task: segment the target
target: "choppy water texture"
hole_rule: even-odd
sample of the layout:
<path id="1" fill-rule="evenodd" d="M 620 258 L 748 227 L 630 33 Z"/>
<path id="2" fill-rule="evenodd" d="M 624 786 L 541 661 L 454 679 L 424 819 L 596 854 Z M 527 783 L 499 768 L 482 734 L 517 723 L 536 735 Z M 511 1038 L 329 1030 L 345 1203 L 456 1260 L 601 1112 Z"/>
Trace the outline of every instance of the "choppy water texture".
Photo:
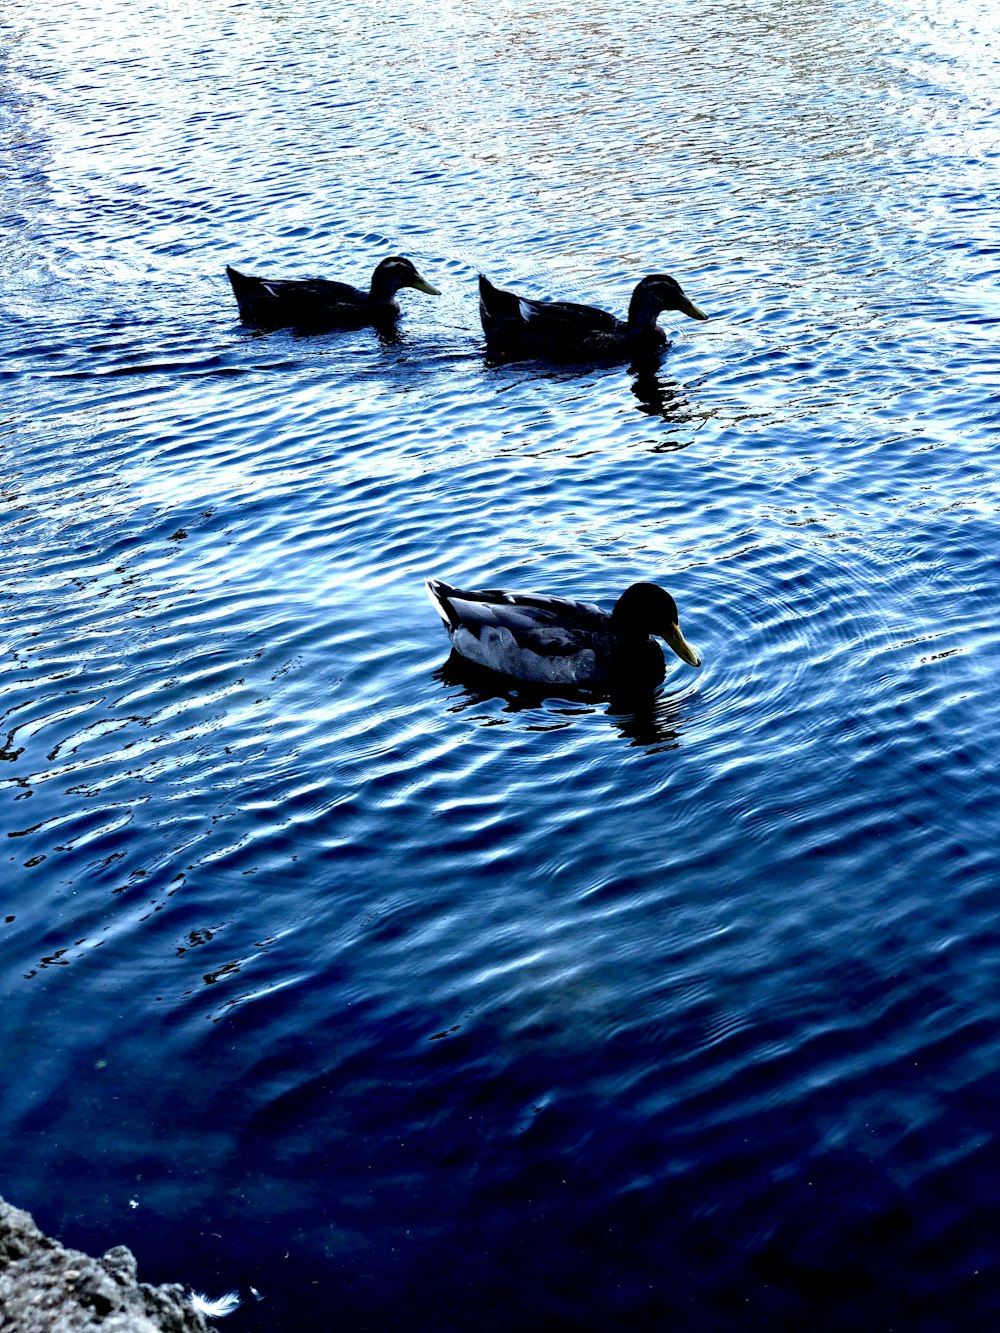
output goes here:
<path id="1" fill-rule="evenodd" d="M 3 1193 L 73 1245 L 131 1244 L 145 1276 L 245 1294 L 229 1329 L 890 1329 L 987 1328 L 1000 1313 L 998 702 L 998 57 L 996 5 L 891 0 L 814 3 L 324 4 L 317 0 L 110 0 L 98 6 L 12 0 L 2 18 L 3 283 L 0 754 Z M 633 710 L 484 690 L 444 669 L 448 644 L 420 586 L 426 575 L 611 601 L 633 579 L 671 587 L 703 669 L 675 664 L 652 701 Z M 663 319 L 675 341 L 658 372 L 487 365 L 474 300 L 479 269 L 504 286 L 623 309 L 641 273 L 670 271 L 712 320 Z M 361 280 L 389 252 L 408 254 L 443 296 L 404 292 L 400 336 L 257 334 L 240 327 L 222 269 Z"/>

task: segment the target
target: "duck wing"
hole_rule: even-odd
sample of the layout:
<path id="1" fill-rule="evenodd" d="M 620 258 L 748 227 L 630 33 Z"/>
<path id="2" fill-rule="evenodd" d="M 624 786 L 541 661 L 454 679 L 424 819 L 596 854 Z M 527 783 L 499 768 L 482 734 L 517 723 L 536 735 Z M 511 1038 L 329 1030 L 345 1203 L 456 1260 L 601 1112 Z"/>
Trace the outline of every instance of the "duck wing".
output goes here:
<path id="1" fill-rule="evenodd" d="M 519 314 L 531 333 L 543 337 L 578 337 L 599 334 L 614 334 L 624 326 L 613 314 L 598 308 L 576 303 L 557 301 L 537 301 L 519 298 Z"/>
<path id="2" fill-rule="evenodd" d="M 370 305 L 369 295 L 346 283 L 318 278 L 299 280 L 274 280 L 241 273 L 228 266 L 226 271 L 243 318 L 251 322 L 257 321 L 272 322 L 275 318 L 295 320 L 354 318 Z"/>
<path id="3" fill-rule="evenodd" d="M 595 335 L 619 333 L 625 326 L 613 315 L 595 307 L 565 301 L 537 301 L 496 287 L 483 275 L 479 275 L 480 316 L 487 338 L 520 337 L 537 337 L 541 340 L 559 342 Z"/>
<path id="4" fill-rule="evenodd" d="M 299 300 L 329 309 L 341 307 L 355 309 L 368 303 L 369 295 L 349 284 L 320 278 L 301 280 L 286 280 L 264 281 L 263 286 L 279 300 Z"/>
<path id="5" fill-rule="evenodd" d="M 451 587 L 440 580 L 427 580 L 427 592 L 452 638 L 457 631 L 481 640 L 492 631 L 505 632 L 519 647 L 541 656 L 564 656 L 590 647 L 595 637 L 607 635 L 610 617 L 593 604 L 539 594 L 512 593 L 499 589 L 467 591 Z"/>

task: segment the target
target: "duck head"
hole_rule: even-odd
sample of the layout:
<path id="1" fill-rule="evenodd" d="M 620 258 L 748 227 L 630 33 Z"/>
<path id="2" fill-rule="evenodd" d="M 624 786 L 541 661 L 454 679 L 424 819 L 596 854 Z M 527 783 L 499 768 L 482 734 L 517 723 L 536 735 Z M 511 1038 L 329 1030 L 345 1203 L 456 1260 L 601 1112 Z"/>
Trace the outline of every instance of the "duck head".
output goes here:
<path id="1" fill-rule="evenodd" d="M 663 639 L 676 655 L 693 668 L 702 664 L 699 655 L 686 641 L 680 629 L 677 606 L 671 594 L 659 586 L 651 583 L 637 583 L 630 586 L 619 598 L 611 614 L 612 631 L 622 638 L 643 638 L 652 634 Z"/>
<path id="2" fill-rule="evenodd" d="M 370 292 L 372 300 L 391 301 L 399 290 L 404 287 L 411 287 L 430 295 L 439 295 L 440 291 L 424 279 L 409 259 L 398 256 L 391 256 L 382 260 L 375 269 L 372 279 Z"/>
<path id="3" fill-rule="evenodd" d="M 628 320 L 631 325 L 642 325 L 654 322 L 661 311 L 676 309 L 696 320 L 705 320 L 710 318 L 692 302 L 673 278 L 664 274 L 653 274 L 643 278 L 636 287 L 630 302 Z"/>

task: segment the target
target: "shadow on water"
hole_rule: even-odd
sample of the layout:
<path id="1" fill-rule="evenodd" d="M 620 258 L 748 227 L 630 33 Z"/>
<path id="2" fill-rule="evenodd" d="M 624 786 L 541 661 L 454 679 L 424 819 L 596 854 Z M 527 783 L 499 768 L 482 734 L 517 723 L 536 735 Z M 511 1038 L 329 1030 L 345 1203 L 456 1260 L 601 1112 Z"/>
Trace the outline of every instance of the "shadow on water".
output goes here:
<path id="1" fill-rule="evenodd" d="M 660 375 L 662 355 L 655 354 L 647 357 L 633 359 L 626 369 L 631 381 L 629 388 L 636 401 L 636 409 L 644 415 L 661 419 L 668 424 L 688 425 L 701 415 L 678 381 Z M 509 356 L 494 353 L 487 349 L 481 360 L 487 373 L 497 374 L 506 370 L 514 374 L 521 371 L 521 379 L 543 379 L 558 383 L 572 383 L 588 375 L 599 377 L 617 373 L 622 364 L 621 358 L 610 358 L 580 362 Z M 657 452 L 670 452 L 686 447 L 691 441 L 686 439 L 682 442 L 669 441 L 657 446 Z"/>
<path id="2" fill-rule="evenodd" d="M 487 709 L 491 701 L 503 701 L 499 715 L 494 708 L 476 718 L 484 726 L 504 725 L 515 720 L 517 714 L 533 713 L 533 718 L 523 720 L 526 730 L 552 731 L 565 729 L 572 724 L 572 719 L 595 715 L 601 712 L 631 746 L 653 750 L 671 749 L 679 746 L 683 730 L 680 704 L 676 698 L 655 689 L 620 689 L 609 696 L 583 690 L 575 691 L 561 690 L 557 696 L 533 684 L 517 681 L 452 653 L 433 675 L 446 689 L 456 691 L 450 695 L 449 712 L 458 713 L 473 709 Z"/>
<path id="3" fill-rule="evenodd" d="M 663 378 L 658 373 L 658 365 L 645 362 L 631 364 L 628 371 L 634 376 L 630 389 L 638 403 L 638 410 L 647 415 L 661 418 L 668 423 L 683 424 L 692 421 L 696 414 L 680 385 L 675 381 Z M 672 445 L 671 448 L 680 448 L 684 445 Z"/>
<path id="4" fill-rule="evenodd" d="M 606 716 L 630 746 L 654 752 L 678 748 L 681 742 L 683 727 L 680 704 L 676 698 L 654 691 L 646 694 L 616 695 L 610 699 Z"/>
<path id="5" fill-rule="evenodd" d="M 405 338 L 400 329 L 398 319 L 385 319 L 374 322 L 363 320 L 346 324 L 318 318 L 310 321 L 291 324 L 280 319 L 269 321 L 258 318 L 251 320 L 237 318 L 236 322 L 248 338 L 266 338 L 276 333 L 284 333 L 291 338 L 306 339 L 352 334 L 364 329 L 371 329 L 382 346 L 393 346 L 404 342 Z"/>
<path id="6" fill-rule="evenodd" d="M 612 349 L 603 354 L 582 355 L 570 349 L 562 350 L 555 346 L 542 357 L 537 352 L 495 347 L 485 343 L 482 353 L 484 365 L 491 370 L 513 365 L 532 367 L 542 374 L 569 379 L 590 372 L 604 370 L 630 363 L 629 368 L 633 373 L 647 372 L 655 375 L 668 348 L 668 343 L 637 356 L 630 348 Z"/>

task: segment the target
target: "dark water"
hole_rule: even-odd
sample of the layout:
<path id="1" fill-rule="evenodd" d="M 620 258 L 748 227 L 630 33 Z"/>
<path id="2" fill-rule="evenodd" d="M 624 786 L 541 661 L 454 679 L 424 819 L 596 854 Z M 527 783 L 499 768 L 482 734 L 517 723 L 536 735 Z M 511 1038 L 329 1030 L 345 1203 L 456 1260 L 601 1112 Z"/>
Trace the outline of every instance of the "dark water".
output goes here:
<path id="1" fill-rule="evenodd" d="M 987 1327 L 1000 1315 L 1000 1003 L 998 330 L 1000 111 L 995 5 L 906 0 L 774 4 L 323 5 L 320 0 L 13 4 L 2 13 L 1 649 L 2 1193 L 73 1245 L 133 1247 L 145 1277 L 245 1295 L 228 1329 L 949 1329 Z M 611 600 L 633 579 L 671 587 L 703 669 L 675 666 L 651 702 L 634 710 L 485 693 L 443 670 L 448 644 L 420 586 L 425 575 Z M 623 308 L 641 273 L 671 271 L 713 320 L 663 319 L 675 342 L 658 372 L 486 365 L 473 294 L 477 271 L 522 290 Z M 391 252 L 408 254 L 444 295 L 405 294 L 397 343 L 371 333 L 258 336 L 240 327 L 222 268 L 361 281 Z"/>

